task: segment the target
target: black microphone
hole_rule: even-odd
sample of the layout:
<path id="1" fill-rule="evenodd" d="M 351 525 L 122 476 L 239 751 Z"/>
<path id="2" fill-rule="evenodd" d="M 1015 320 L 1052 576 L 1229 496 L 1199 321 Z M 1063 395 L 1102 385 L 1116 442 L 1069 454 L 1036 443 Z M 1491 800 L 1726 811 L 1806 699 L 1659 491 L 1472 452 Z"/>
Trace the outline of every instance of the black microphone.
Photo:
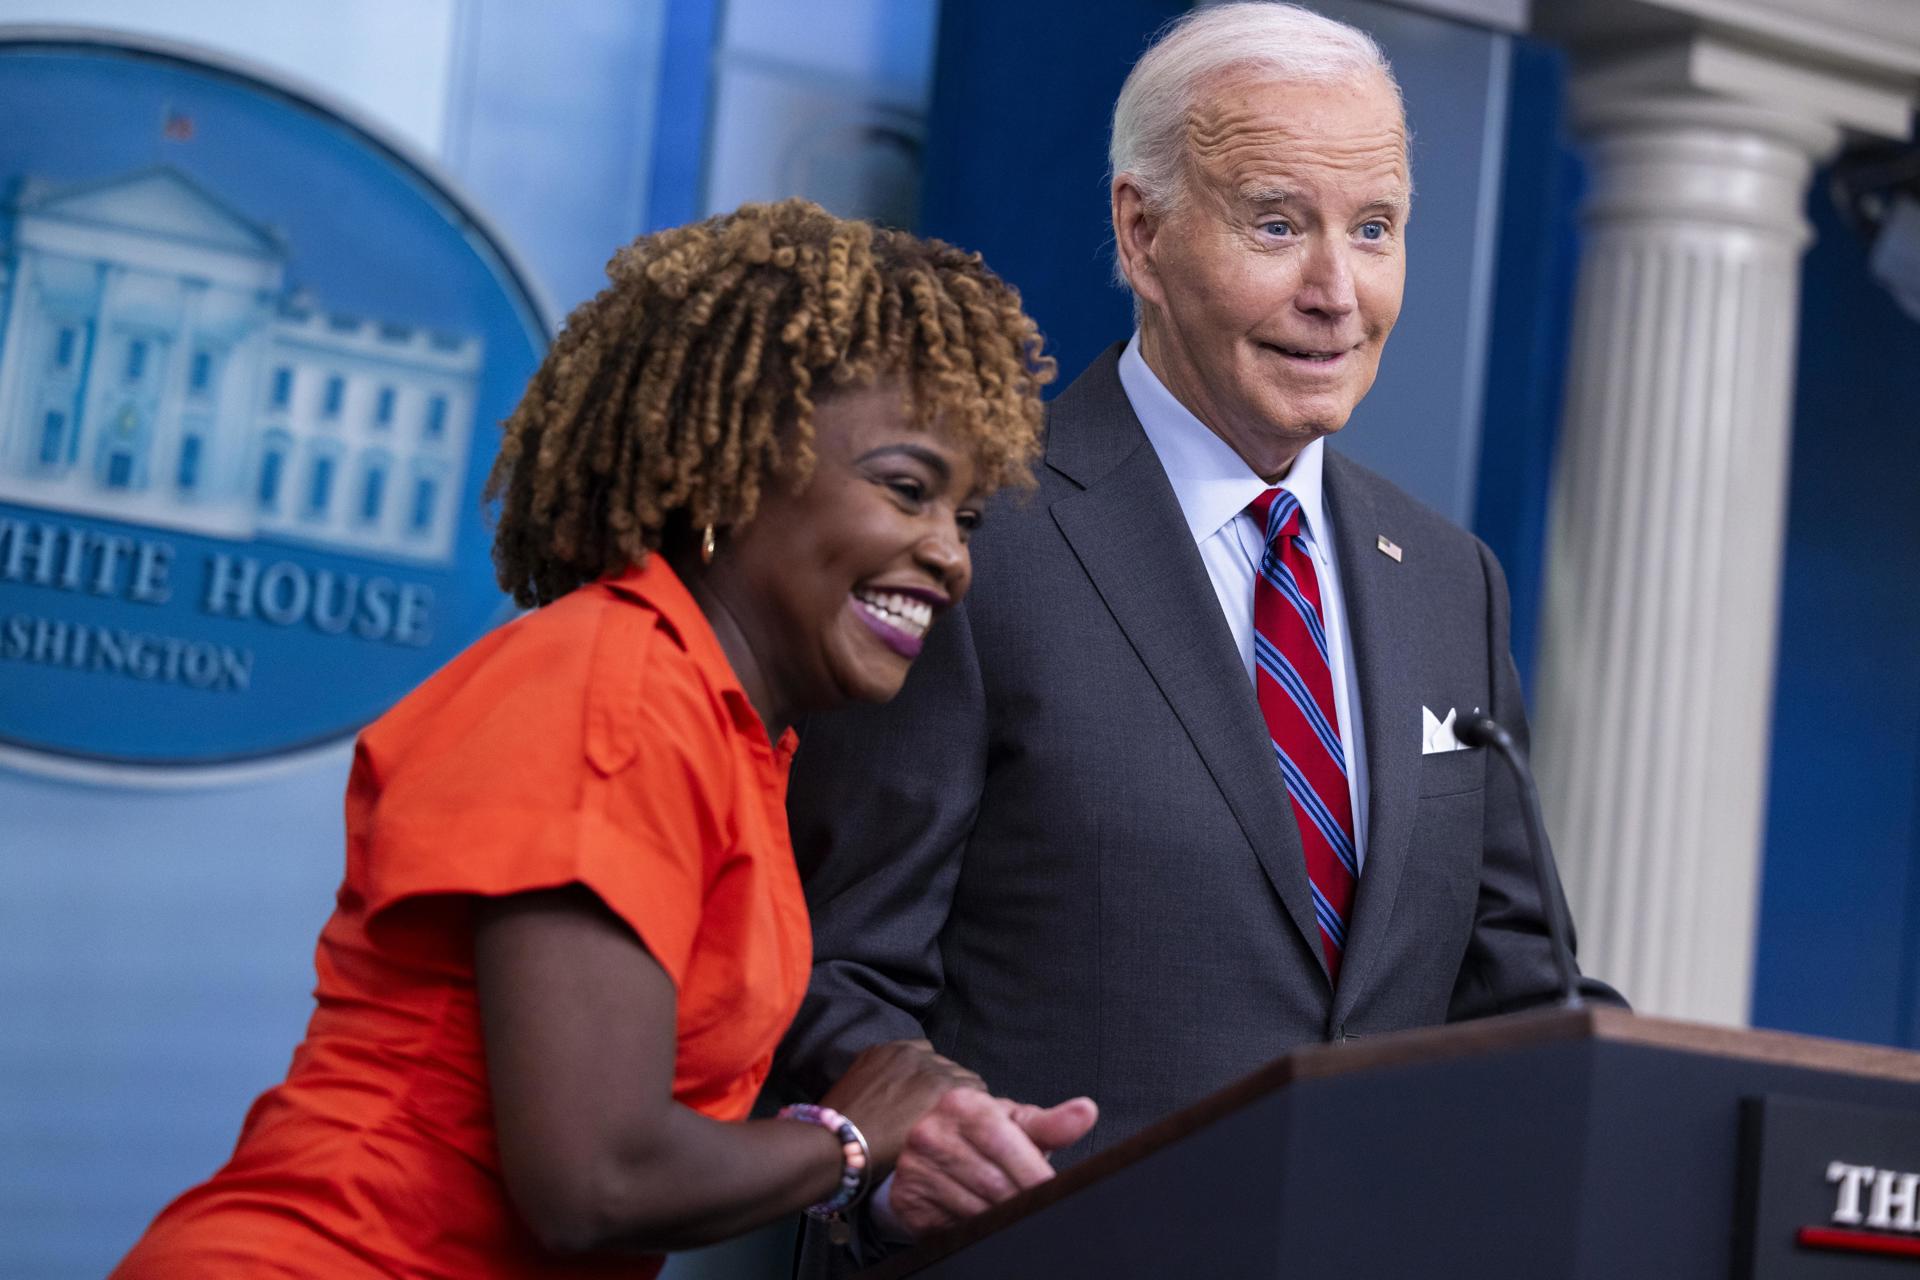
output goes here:
<path id="1" fill-rule="evenodd" d="M 1582 1006 L 1569 938 L 1570 926 L 1562 917 L 1563 897 L 1557 872 L 1545 834 L 1536 784 L 1522 755 L 1508 731 L 1490 717 L 1477 715 L 1456 720 L 1453 733 L 1459 742 L 1470 747 L 1489 747 L 1501 755 L 1517 780 L 1522 798 L 1525 823 L 1533 857 L 1535 874 L 1562 989 L 1562 1006 L 1570 1008 Z"/>

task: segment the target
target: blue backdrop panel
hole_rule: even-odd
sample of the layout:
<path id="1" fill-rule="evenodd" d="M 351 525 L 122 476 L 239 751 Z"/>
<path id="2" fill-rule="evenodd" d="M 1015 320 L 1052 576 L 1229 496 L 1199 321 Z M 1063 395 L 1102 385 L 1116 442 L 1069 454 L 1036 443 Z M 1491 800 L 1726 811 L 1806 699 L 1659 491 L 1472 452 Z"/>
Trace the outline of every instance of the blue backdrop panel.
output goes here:
<path id="1" fill-rule="evenodd" d="M 1920 451 L 1914 443 L 1920 423 L 1920 329 L 1868 275 L 1865 244 L 1840 222 L 1822 181 L 1816 181 L 1810 207 L 1818 237 L 1805 266 L 1768 819 L 1753 1010 L 1756 1025 L 1920 1048 L 1920 794 L 1920 581 Z"/>
<path id="2" fill-rule="evenodd" d="M 988 264 L 1018 287 L 1060 363 L 1063 386 L 1109 344 L 1131 332 L 1129 295 L 1111 284 L 1111 242 L 1106 185 L 1106 149 L 1111 107 L 1127 74 L 1155 30 L 1190 7 L 1178 0 L 1115 0 L 1094 10 L 1084 5 L 1036 5 L 1024 0 L 973 0 L 942 5 L 928 133 L 920 230 L 982 252 Z"/>
<path id="3" fill-rule="evenodd" d="M 693 176 L 682 185 L 696 190 L 703 97 L 696 93 L 685 108 L 650 91 L 668 70 L 695 77 L 704 76 L 704 49 L 690 55 L 667 44 L 675 11 L 688 6 L 668 0 L 578 0 L 551 6 L 466 0 L 456 6 L 455 73 L 447 95 L 444 161 L 538 273 L 556 319 L 605 285 L 603 267 L 615 249 L 644 229 L 655 186 L 677 199 L 676 177 L 687 164 L 681 145 L 664 141 L 670 127 L 694 132 Z M 715 0 L 696 0 L 701 10 L 711 10 Z"/>
<path id="4" fill-rule="evenodd" d="M 1538 41 L 1516 38 L 1513 44 L 1492 319 L 1487 358 L 1487 380 L 1473 527 L 1499 557 L 1508 576 L 1513 606 L 1513 649 L 1526 688 L 1530 691 L 1540 611 L 1548 497 L 1559 424 L 1578 251 L 1576 209 L 1584 172 L 1567 136 L 1564 104 L 1565 54 Z"/>
<path id="5" fill-rule="evenodd" d="M 701 215 L 707 136 L 711 121 L 715 49 L 721 21 L 719 0 L 668 0 L 657 96 L 662 108 L 657 112 L 653 142 L 654 157 L 645 230 L 656 230 L 689 222 Z"/>

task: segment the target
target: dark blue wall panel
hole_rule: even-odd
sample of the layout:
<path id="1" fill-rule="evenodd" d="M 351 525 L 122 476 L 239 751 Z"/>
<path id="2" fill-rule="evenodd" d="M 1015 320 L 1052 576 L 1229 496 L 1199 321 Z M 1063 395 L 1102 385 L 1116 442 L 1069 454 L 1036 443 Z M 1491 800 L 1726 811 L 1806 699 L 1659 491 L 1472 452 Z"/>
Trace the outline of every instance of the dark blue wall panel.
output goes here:
<path id="1" fill-rule="evenodd" d="M 1492 323 L 1489 337 L 1486 391 L 1473 528 L 1497 554 L 1509 578 L 1513 607 L 1513 649 L 1526 687 L 1530 690 L 1541 603 L 1548 495 L 1557 439 L 1578 255 L 1576 212 L 1584 172 L 1569 138 L 1564 106 L 1566 59 L 1559 50 L 1536 41 L 1518 38 L 1513 43 Z"/>
<path id="2" fill-rule="evenodd" d="M 1920 840 L 1916 789 L 1920 784 L 1920 330 L 1868 276 L 1865 244 L 1843 225 L 1819 182 L 1810 201 L 1818 238 L 1806 262 L 1768 819 L 1753 1015 L 1757 1025 L 1919 1048 Z"/>
<path id="3" fill-rule="evenodd" d="M 1109 344 L 1131 332 L 1131 307 L 1125 291 L 1112 285 L 1105 152 L 1111 107 L 1128 72 L 1157 29 L 1189 8 L 1179 0 L 1108 0 L 1095 15 L 1086 5 L 1035 4 L 1028 0 L 970 0 L 942 5 L 919 230 L 980 251 L 995 270 L 1017 284 L 1060 363 L 1063 386 Z"/>

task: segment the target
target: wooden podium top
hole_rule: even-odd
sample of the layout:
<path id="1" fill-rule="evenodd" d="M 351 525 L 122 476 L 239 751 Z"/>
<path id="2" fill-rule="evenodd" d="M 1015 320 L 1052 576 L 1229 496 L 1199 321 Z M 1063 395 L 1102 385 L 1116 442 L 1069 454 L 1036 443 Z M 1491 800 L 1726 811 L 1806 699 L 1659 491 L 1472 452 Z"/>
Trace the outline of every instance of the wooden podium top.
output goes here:
<path id="1" fill-rule="evenodd" d="M 864 1280 L 893 1280 L 925 1266 L 1050 1205 L 1274 1091 L 1302 1081 L 1417 1063 L 1458 1059 L 1559 1042 L 1593 1040 L 1920 1084 L 1920 1053 L 1780 1032 L 1725 1028 L 1638 1015 L 1613 1007 L 1584 1006 L 1530 1011 L 1477 1021 L 1301 1047 L 1025 1192 L 860 1273 Z"/>

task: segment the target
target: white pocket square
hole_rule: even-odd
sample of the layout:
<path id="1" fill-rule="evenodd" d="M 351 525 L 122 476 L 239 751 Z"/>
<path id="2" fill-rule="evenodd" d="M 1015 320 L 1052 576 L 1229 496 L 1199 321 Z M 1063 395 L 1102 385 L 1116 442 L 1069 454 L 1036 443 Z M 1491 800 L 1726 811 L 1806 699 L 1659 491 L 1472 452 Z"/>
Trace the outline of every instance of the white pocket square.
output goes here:
<path id="1" fill-rule="evenodd" d="M 1464 745 L 1457 740 L 1454 731 L 1457 709 L 1451 707 L 1443 719 L 1436 717 L 1433 711 L 1422 705 L 1422 749 L 1424 754 L 1452 751 L 1464 749 Z"/>

